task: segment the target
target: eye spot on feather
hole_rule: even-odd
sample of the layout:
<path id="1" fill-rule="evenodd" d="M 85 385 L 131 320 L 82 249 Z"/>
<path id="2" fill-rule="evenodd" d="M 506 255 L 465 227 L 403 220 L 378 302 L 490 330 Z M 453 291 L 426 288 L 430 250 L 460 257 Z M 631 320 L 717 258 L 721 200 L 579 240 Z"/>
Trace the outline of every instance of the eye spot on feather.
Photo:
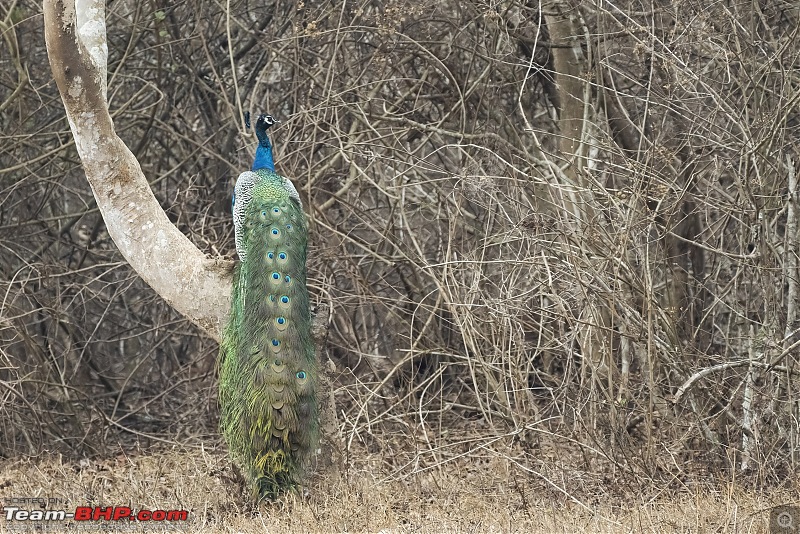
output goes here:
<path id="1" fill-rule="evenodd" d="M 291 231 L 293 228 L 293 226 L 291 224 L 287 224 L 286 227 L 286 229 Z"/>
<path id="2" fill-rule="evenodd" d="M 290 303 L 289 302 L 289 297 L 287 296 L 282 296 L 281 299 L 281 303 L 286 304 Z"/>
<path id="3" fill-rule="evenodd" d="M 296 377 L 299 383 L 302 385 L 306 383 L 308 379 L 308 374 L 304 371 L 299 371 L 296 373 Z"/>
<path id="4" fill-rule="evenodd" d="M 275 254 L 273 254 L 275 253 L 271 251 L 267 253 L 267 258 L 271 260 L 274 259 Z"/>
<path id="5" fill-rule="evenodd" d="M 280 316 L 276 318 L 275 323 L 276 321 L 276 328 L 280 331 L 285 331 L 288 326 L 288 322 L 285 317 Z"/>
<path id="6" fill-rule="evenodd" d="M 281 252 L 278 254 L 278 258 L 281 260 L 285 260 L 287 259 L 287 255 L 285 252 Z"/>
<path id="7" fill-rule="evenodd" d="M 281 348 L 281 342 L 277 339 L 272 339 L 270 345 L 270 349 L 275 353 L 276 353 L 280 352 Z M 281 360 L 276 360 L 276 362 L 277 362 Z"/>
<path id="8" fill-rule="evenodd" d="M 276 298 L 275 299 L 275 295 L 271 294 L 268 296 L 268 300 L 271 302 L 275 302 Z"/>
<path id="9" fill-rule="evenodd" d="M 288 275 L 286 275 L 285 278 L 285 282 L 288 284 L 292 283 L 291 282 L 291 277 Z"/>
<path id="10" fill-rule="evenodd" d="M 281 212 L 280 208 L 276 207 L 275 206 L 272 210 L 273 213 L 276 214 L 280 214 Z"/>
<path id="11" fill-rule="evenodd" d="M 277 238 L 280 237 L 281 232 L 280 231 L 278 228 L 273 228 L 270 230 L 270 234 L 273 238 Z"/>

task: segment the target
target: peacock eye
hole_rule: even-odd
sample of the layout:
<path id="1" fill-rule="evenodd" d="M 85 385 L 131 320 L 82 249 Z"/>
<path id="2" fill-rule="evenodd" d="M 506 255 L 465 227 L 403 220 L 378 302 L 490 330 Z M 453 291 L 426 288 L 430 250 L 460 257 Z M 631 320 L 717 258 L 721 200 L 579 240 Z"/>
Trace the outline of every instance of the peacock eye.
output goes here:
<path id="1" fill-rule="evenodd" d="M 285 260 L 287 257 L 286 253 L 282 252 L 280 254 L 279 252 L 278 258 L 282 260 Z"/>
<path id="2" fill-rule="evenodd" d="M 291 280 L 290 276 L 286 275 L 285 278 L 285 282 L 290 284 Z"/>
<path id="3" fill-rule="evenodd" d="M 296 373 L 296 377 L 300 380 L 304 380 L 307 378 L 307 374 L 303 371 L 300 371 Z"/>
<path id="4" fill-rule="evenodd" d="M 280 232 L 277 228 L 273 228 L 271 231 L 271 233 L 273 236 L 277 236 L 281 233 Z"/>
<path id="5" fill-rule="evenodd" d="M 286 227 L 287 230 L 291 230 L 292 229 L 292 225 L 291 224 L 287 224 Z"/>
<path id="6" fill-rule="evenodd" d="M 282 211 L 277 207 L 274 207 L 272 211 L 274 212 L 272 213 L 278 214 Z"/>
<path id="7" fill-rule="evenodd" d="M 278 317 L 276 320 L 277 324 L 281 325 L 285 324 L 286 320 L 284 317 Z"/>
<path id="8" fill-rule="evenodd" d="M 272 339 L 271 342 L 271 346 L 270 348 L 273 353 L 277 354 L 281 352 L 281 344 L 280 340 L 276 339 Z M 276 360 L 276 365 L 280 365 L 280 360 Z M 280 370 L 276 370 L 276 372 L 280 372 Z"/>
<path id="9" fill-rule="evenodd" d="M 283 296 L 280 298 L 280 302 L 284 304 L 288 304 L 289 302 L 289 297 L 287 296 Z"/>
<path id="10" fill-rule="evenodd" d="M 267 213 L 266 210 L 262 210 L 261 215 L 263 216 L 261 217 L 266 217 Z"/>
<path id="11" fill-rule="evenodd" d="M 267 255 L 268 259 L 273 259 L 274 257 L 274 253 L 269 251 Z"/>

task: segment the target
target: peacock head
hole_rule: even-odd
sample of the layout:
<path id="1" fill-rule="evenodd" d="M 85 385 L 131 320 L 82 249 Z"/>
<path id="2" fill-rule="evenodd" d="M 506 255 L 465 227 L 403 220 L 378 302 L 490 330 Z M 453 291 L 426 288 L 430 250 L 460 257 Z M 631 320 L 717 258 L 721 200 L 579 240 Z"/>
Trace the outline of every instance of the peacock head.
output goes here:
<path id="1" fill-rule="evenodd" d="M 268 129 L 280 121 L 276 119 L 272 116 L 267 114 L 260 114 L 257 119 L 255 128 L 258 135 L 260 130 L 264 132 Z"/>
<path id="2" fill-rule="evenodd" d="M 267 114 L 261 114 L 257 117 L 256 126 L 258 129 L 259 124 L 263 122 L 262 126 L 264 130 L 268 129 L 275 124 L 281 122 L 272 116 Z M 245 111 L 244 114 L 245 125 L 247 129 L 251 128 L 251 122 L 250 118 L 251 116 L 249 111 Z"/>
<path id="3" fill-rule="evenodd" d="M 279 121 L 272 116 L 267 114 L 261 114 L 256 118 L 255 129 L 256 135 L 259 142 L 252 167 L 253 172 L 259 169 L 267 169 L 273 171 L 275 170 L 272 145 L 267 134 L 267 130 L 280 121 Z M 245 112 L 244 116 L 246 128 L 250 128 L 250 112 Z"/>

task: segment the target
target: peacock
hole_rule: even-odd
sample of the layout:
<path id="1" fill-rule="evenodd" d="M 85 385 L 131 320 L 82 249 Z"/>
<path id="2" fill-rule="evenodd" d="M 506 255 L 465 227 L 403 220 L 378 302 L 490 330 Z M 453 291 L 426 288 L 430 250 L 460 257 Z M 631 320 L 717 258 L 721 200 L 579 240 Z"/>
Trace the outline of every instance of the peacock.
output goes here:
<path id="1" fill-rule="evenodd" d="M 255 499 L 273 499 L 301 483 L 318 444 L 319 411 L 316 399 L 318 369 L 311 332 L 310 304 L 306 282 L 306 264 L 308 229 L 300 198 L 291 181 L 275 172 L 273 153 L 267 130 L 277 122 L 272 116 L 261 114 L 255 123 L 255 131 L 259 142 L 251 171 L 243 172 L 236 181 L 232 205 L 236 249 L 239 259 L 234 270 L 231 314 L 223 334 L 220 352 L 219 400 L 221 415 L 221 430 L 233 459 L 240 468 Z M 250 128 L 249 115 L 245 114 L 245 123 Z"/>

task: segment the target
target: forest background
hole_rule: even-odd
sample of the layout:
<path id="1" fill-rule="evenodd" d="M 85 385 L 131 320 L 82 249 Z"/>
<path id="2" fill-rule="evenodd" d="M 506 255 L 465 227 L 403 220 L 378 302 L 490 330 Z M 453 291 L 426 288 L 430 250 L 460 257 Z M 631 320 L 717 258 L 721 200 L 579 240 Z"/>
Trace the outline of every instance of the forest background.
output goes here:
<path id="1" fill-rule="evenodd" d="M 305 498 L 295 495 L 265 509 L 249 505 L 217 432 L 215 329 L 177 311 L 197 297 L 188 290 L 165 300 L 118 251 L 87 179 L 48 60 L 41 4 L 16 0 L 0 5 L 0 461 L 0 498 L 41 493 L 77 503 L 189 508 L 197 529 L 397 530 L 658 530 L 664 520 L 680 529 L 762 529 L 773 505 L 796 503 L 800 437 L 798 279 L 798 153 L 800 138 L 800 8 L 791 1 L 448 1 L 110 1 L 107 6 L 108 106 L 117 133 L 138 161 L 163 212 L 201 253 L 225 266 L 234 258 L 230 197 L 234 178 L 250 164 L 256 140 L 242 128 L 241 111 L 270 112 L 282 121 L 273 133 L 278 171 L 295 180 L 310 221 L 309 284 L 315 311 L 328 330 L 320 349 L 332 382 L 337 417 L 328 433 L 343 453 L 338 464 L 314 479 Z"/>

